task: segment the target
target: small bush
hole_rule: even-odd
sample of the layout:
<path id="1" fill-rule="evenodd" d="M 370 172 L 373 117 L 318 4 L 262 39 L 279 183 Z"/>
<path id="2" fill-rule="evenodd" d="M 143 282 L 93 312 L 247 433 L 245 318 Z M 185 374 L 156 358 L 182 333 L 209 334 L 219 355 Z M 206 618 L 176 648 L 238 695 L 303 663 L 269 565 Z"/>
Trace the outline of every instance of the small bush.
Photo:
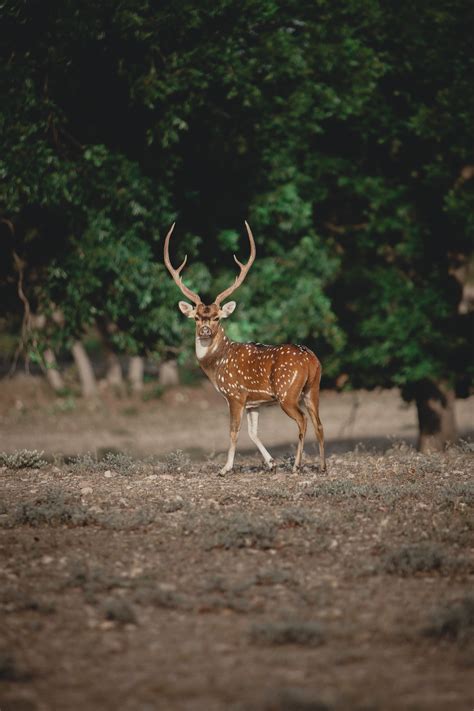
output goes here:
<path id="1" fill-rule="evenodd" d="M 382 569 L 389 574 L 404 576 L 412 575 L 419 572 L 425 572 L 440 571 L 444 564 L 444 558 L 441 552 L 435 547 L 428 544 L 403 547 L 398 550 L 388 553 L 382 563 Z"/>
<path id="2" fill-rule="evenodd" d="M 128 455 L 120 452 L 107 452 L 104 457 L 99 460 L 98 465 L 99 470 L 105 471 L 110 469 L 122 474 L 130 475 L 136 472 L 138 468 L 138 462 Z"/>
<path id="3" fill-rule="evenodd" d="M 88 523 L 94 523 L 106 529 L 117 531 L 128 530 L 132 530 L 148 526 L 156 520 L 156 510 L 146 508 L 135 511 L 123 511 L 120 509 L 112 510 L 108 512 L 95 514 Z"/>
<path id="4" fill-rule="evenodd" d="M 66 497 L 62 491 L 50 490 L 43 495 L 29 501 L 23 502 L 15 507 L 11 513 L 3 517 L 0 521 L 0 527 L 7 528 L 18 526 L 58 526 L 62 525 L 77 526 L 97 525 L 105 529 L 120 531 L 125 530 L 132 530 L 148 526 L 156 520 L 156 511 L 150 508 L 146 508 L 133 511 L 124 511 L 120 509 L 113 509 L 98 513 L 90 511 L 84 504 L 72 497 Z"/>
<path id="5" fill-rule="evenodd" d="M 331 480 L 322 482 L 310 487 L 305 490 L 305 496 L 310 499 L 327 498 L 334 498 L 342 500 L 352 499 L 371 502 L 372 501 L 382 501 L 386 504 L 392 505 L 396 502 L 409 497 L 419 497 L 423 490 L 419 482 L 374 483 L 369 484 L 343 480 Z"/>
<path id="6" fill-rule="evenodd" d="M 96 471 L 98 463 L 96 457 L 89 453 L 85 454 L 66 458 L 67 465 L 73 472 L 77 472 L 85 470 L 92 472 Z"/>
<path id="7" fill-rule="evenodd" d="M 282 511 L 280 515 L 280 526 L 288 528 L 301 527 L 312 522 L 314 517 L 304 509 L 296 508 L 290 508 Z"/>
<path id="8" fill-rule="evenodd" d="M 171 609 L 183 608 L 188 607 L 187 602 L 183 595 L 171 590 L 155 589 L 149 599 L 150 603 L 156 607 Z"/>
<path id="9" fill-rule="evenodd" d="M 447 483 L 442 492 L 438 493 L 437 498 L 438 502 L 448 508 L 458 504 L 461 501 L 470 506 L 474 505 L 474 484 L 470 482 L 459 482 L 453 481 Z"/>
<path id="10" fill-rule="evenodd" d="M 23 611 L 34 611 L 43 614 L 50 614 L 55 612 L 56 608 L 54 604 L 39 597 L 30 595 L 28 592 L 11 587 L 8 587 L 0 592 L 0 604 L 7 606 L 8 610 Z"/>
<path id="11" fill-rule="evenodd" d="M 281 503 L 288 501 L 291 497 L 291 495 L 279 489 L 260 489 L 255 492 L 256 497 L 264 501 L 276 504 Z"/>
<path id="12" fill-rule="evenodd" d="M 167 473 L 185 472 L 190 468 L 190 459 L 188 455 L 183 451 L 179 449 L 175 451 L 168 454 L 164 461 L 165 469 Z"/>
<path id="13" fill-rule="evenodd" d="M 474 453 L 474 440 L 469 441 L 469 440 L 460 439 L 456 444 L 452 446 L 452 449 L 461 453 L 465 453 L 469 454 Z"/>
<path id="14" fill-rule="evenodd" d="M 250 636 L 253 643 L 261 645 L 286 645 L 291 644 L 314 647 L 321 645 L 324 641 L 324 636 L 321 628 L 317 623 L 311 622 L 302 622 L 294 621 L 292 622 L 262 623 L 254 625 L 251 629 Z"/>
<path id="15" fill-rule="evenodd" d="M 440 639 L 446 639 L 460 642 L 462 643 L 474 639 L 474 596 L 470 595 L 459 602 L 446 605 L 440 608 L 433 614 L 431 623 L 423 630 L 425 635 Z"/>
<path id="16" fill-rule="evenodd" d="M 83 561 L 78 560 L 73 562 L 69 571 L 69 577 L 66 582 L 66 586 L 71 587 L 78 587 L 83 591 L 86 602 L 92 605 L 96 605 L 98 601 L 98 596 L 118 588 L 125 588 L 129 587 L 129 580 L 121 576 L 117 576 L 98 566 L 90 567 Z"/>
<path id="17" fill-rule="evenodd" d="M 0 453 L 0 466 L 6 466 L 7 468 L 16 470 L 34 468 L 41 468 L 47 465 L 47 461 L 43 459 L 44 451 L 30 450 L 23 449 L 12 453 Z"/>
<path id="18" fill-rule="evenodd" d="M 129 476 L 140 472 L 143 467 L 143 462 L 133 459 L 130 455 L 120 452 L 110 451 L 106 451 L 102 457 L 97 458 L 90 453 L 74 457 L 69 463 L 70 468 L 74 471 L 84 471 L 101 473 L 110 470 L 125 475 Z"/>
<path id="19" fill-rule="evenodd" d="M 221 521 L 220 528 L 209 548 L 222 547 L 226 549 L 239 548 L 252 548 L 267 549 L 273 546 L 277 528 L 274 522 L 261 519 L 255 520 L 242 515 L 238 515 Z"/>
<path id="20" fill-rule="evenodd" d="M 305 491 L 305 496 L 311 499 L 325 497 L 352 498 L 373 496 L 376 492 L 376 487 L 371 487 L 367 485 L 357 485 L 350 481 L 332 480 L 319 483 Z"/>
<path id="21" fill-rule="evenodd" d="M 162 509 L 164 513 L 174 513 L 183 509 L 184 505 L 184 501 L 179 497 L 171 500 L 165 501 L 162 505 Z"/>
<path id="22" fill-rule="evenodd" d="M 138 588 L 135 595 L 135 601 L 140 604 L 153 606 L 158 608 L 173 609 L 187 609 L 189 606 L 187 599 L 181 594 L 171 589 L 161 588 L 154 585 L 143 585 Z"/>
<path id="23" fill-rule="evenodd" d="M 120 624 L 136 624 L 137 620 L 135 613 L 131 605 L 127 601 L 120 598 L 107 598 L 103 604 L 103 611 L 106 619 L 111 620 Z"/>
<path id="24" fill-rule="evenodd" d="M 49 525 L 51 526 L 68 524 L 77 526 L 86 525 L 91 522 L 87 509 L 80 503 L 72 501 L 68 501 L 61 490 L 52 489 L 42 496 L 40 496 L 32 501 L 27 501 L 18 505 L 3 524 L 6 527 L 10 527 L 22 525 L 34 526 Z"/>

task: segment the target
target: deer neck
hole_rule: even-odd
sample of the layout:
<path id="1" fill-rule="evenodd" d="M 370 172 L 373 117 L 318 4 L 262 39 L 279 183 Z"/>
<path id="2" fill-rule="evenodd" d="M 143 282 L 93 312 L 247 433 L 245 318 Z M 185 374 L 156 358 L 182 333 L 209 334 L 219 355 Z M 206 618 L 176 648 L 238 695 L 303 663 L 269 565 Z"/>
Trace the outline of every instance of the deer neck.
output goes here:
<path id="1" fill-rule="evenodd" d="M 227 337 L 221 325 L 213 339 L 203 339 L 196 336 L 195 343 L 196 354 L 199 364 L 209 378 L 213 381 L 216 368 L 218 363 L 224 354 L 231 342 Z"/>

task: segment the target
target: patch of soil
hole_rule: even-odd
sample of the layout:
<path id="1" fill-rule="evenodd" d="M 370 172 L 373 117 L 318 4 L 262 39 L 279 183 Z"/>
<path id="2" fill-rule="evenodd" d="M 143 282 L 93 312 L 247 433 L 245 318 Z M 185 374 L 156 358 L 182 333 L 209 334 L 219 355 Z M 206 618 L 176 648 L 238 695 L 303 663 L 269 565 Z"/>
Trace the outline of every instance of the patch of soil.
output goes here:
<path id="1" fill-rule="evenodd" d="M 292 475 L 290 460 L 271 473 L 263 470 L 258 457 L 240 457 L 236 471 L 223 479 L 216 475 L 225 455 L 208 462 L 193 463 L 184 453 L 147 461 L 118 456 L 102 461 L 86 458 L 57 466 L 47 464 L 35 469 L 0 469 L 0 709 L 130 711 L 153 709 L 281 711 L 321 709 L 470 709 L 474 703 L 472 680 L 474 644 L 474 562 L 472 456 L 468 448 L 453 448 L 444 455 L 421 455 L 407 447 L 393 447 L 383 455 L 358 451 L 329 457 L 327 476 L 308 464 L 298 476 Z"/>

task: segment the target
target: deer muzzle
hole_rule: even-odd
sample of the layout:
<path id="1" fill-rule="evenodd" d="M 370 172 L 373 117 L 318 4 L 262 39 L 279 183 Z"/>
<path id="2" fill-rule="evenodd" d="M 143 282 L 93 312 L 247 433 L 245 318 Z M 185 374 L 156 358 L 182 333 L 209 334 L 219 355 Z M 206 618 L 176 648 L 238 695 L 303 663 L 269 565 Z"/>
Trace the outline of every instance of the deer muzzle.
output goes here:
<path id="1" fill-rule="evenodd" d="M 208 326 L 202 326 L 199 330 L 199 336 L 202 338 L 209 338 L 212 334 L 211 328 Z"/>

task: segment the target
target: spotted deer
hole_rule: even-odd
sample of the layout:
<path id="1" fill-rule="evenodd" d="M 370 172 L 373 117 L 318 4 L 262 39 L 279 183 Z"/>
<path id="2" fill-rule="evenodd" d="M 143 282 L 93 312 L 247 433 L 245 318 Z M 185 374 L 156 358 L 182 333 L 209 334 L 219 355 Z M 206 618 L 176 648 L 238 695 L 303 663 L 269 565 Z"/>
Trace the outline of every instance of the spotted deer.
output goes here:
<path id="1" fill-rule="evenodd" d="M 218 295 L 211 305 L 203 304 L 198 294 L 185 286 L 180 275 L 187 261 L 187 255 L 178 269 L 173 268 L 169 255 L 169 243 L 175 225 L 173 224 L 165 238 L 164 251 L 164 262 L 173 279 L 182 292 L 194 305 L 184 301 L 179 301 L 179 308 L 184 315 L 195 320 L 195 347 L 197 359 L 201 368 L 228 403 L 230 414 L 230 443 L 226 463 L 219 473 L 224 475 L 233 469 L 235 450 L 244 409 L 247 413 L 249 436 L 261 453 L 268 468 L 273 470 L 275 462 L 258 437 L 258 419 L 260 406 L 278 402 L 285 413 L 296 421 L 299 429 L 299 438 L 293 471 L 297 472 L 301 464 L 307 420 L 299 402 L 303 400 L 312 422 L 319 445 L 321 471 L 326 471 L 323 429 L 319 415 L 319 399 L 321 372 L 321 365 L 315 354 L 305 346 L 288 344 L 276 346 L 253 343 L 234 342 L 227 337 L 221 324 L 222 320 L 228 318 L 235 310 L 236 302 L 232 301 L 222 304 L 243 282 L 255 259 L 256 251 L 254 239 L 249 224 L 245 222 L 250 244 L 250 256 L 245 266 L 233 255 L 240 271 L 233 284 Z"/>

